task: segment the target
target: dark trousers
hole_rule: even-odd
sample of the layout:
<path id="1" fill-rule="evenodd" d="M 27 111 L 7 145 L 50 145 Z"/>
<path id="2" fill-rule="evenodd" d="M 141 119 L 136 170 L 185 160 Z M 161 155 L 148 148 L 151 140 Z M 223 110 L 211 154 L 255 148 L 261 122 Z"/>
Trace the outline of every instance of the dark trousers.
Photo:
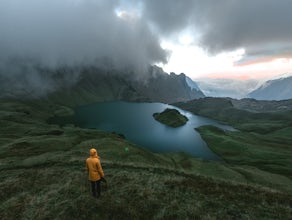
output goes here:
<path id="1" fill-rule="evenodd" d="M 92 195 L 95 197 L 99 197 L 101 193 L 101 188 L 100 184 L 101 180 L 96 180 L 98 181 L 91 181 Z"/>

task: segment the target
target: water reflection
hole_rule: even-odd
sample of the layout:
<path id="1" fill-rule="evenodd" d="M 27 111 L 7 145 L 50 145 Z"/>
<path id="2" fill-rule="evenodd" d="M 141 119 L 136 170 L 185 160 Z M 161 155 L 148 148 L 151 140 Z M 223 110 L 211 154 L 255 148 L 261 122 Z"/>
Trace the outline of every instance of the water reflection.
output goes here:
<path id="1" fill-rule="evenodd" d="M 142 103 L 120 102 L 101 102 L 79 107 L 75 109 L 75 116 L 71 119 L 73 123 L 81 127 L 88 128 L 94 128 L 106 131 L 114 132 L 123 134 L 129 140 L 137 144 L 154 152 L 183 152 L 188 153 L 194 156 L 209 160 L 217 160 L 220 158 L 211 151 L 203 140 L 198 132 L 194 129 L 203 125 L 214 125 L 223 129 L 232 130 L 231 126 L 222 125 L 215 121 L 204 117 L 198 116 L 173 106 L 160 103 Z M 161 112 L 167 108 L 174 108 L 178 110 L 189 118 L 189 121 L 183 126 L 176 128 L 172 128 L 158 122 L 151 116 L 156 112 Z"/>

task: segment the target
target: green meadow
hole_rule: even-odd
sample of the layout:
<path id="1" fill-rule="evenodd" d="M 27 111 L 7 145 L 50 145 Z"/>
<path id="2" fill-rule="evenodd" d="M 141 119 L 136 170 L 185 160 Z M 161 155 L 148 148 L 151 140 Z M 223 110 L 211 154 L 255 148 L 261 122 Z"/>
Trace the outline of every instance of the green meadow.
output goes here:
<path id="1" fill-rule="evenodd" d="M 291 178 L 292 168 L 292 146 L 291 129 L 284 113 L 285 121 L 261 119 L 262 123 L 249 121 L 242 123 L 232 123 L 239 131 L 229 132 L 208 126 L 197 129 L 212 150 L 222 157 L 222 161 L 215 162 L 198 159 L 182 153 L 157 154 L 148 151 L 128 141 L 119 135 L 91 129 L 82 129 L 69 124 L 63 127 L 47 123 L 48 118 L 58 115 L 66 116 L 74 113 L 71 108 L 44 101 L 24 102 L 9 100 L 1 100 L 0 107 L 0 219 L 7 219 L 292 219 L 292 182 Z M 85 161 L 92 146 L 97 148 L 109 186 L 103 190 L 101 198 L 95 199 L 91 195 L 85 167 Z"/>

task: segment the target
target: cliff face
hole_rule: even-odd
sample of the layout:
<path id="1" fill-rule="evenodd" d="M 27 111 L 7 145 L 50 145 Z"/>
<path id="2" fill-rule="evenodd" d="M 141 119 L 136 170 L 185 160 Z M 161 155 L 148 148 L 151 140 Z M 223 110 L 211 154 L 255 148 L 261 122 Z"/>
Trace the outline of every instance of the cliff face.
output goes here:
<path id="1" fill-rule="evenodd" d="M 171 73 L 170 75 L 162 71 L 162 69 L 156 67 L 152 67 L 150 71 L 150 76 L 147 83 L 141 84 L 137 83 L 135 88 L 142 94 L 152 101 L 168 103 L 186 101 L 199 98 L 204 97 L 204 94 L 199 90 L 194 89 L 189 86 L 187 82 L 187 77 L 183 74 L 178 75 Z"/>
<path id="2" fill-rule="evenodd" d="M 185 75 L 183 74 L 178 75 L 171 73 L 170 75 L 164 72 L 159 67 L 150 67 L 148 73 L 141 78 L 133 77 L 133 74 L 127 73 L 115 73 L 103 71 L 93 68 L 84 70 L 76 84 L 70 87 L 60 89 L 57 91 L 49 95 L 49 99 L 59 103 L 65 102 L 71 105 L 82 104 L 97 101 L 109 101 L 114 100 L 137 101 L 150 101 L 168 103 L 183 101 L 204 97 L 204 94 L 199 90 L 193 89 L 187 84 Z"/>

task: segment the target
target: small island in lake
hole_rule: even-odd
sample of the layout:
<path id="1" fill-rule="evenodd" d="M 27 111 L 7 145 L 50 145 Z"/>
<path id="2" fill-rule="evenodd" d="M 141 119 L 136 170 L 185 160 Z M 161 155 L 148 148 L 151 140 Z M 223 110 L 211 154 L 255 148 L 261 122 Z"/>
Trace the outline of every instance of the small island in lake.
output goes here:
<path id="1" fill-rule="evenodd" d="M 188 118 L 180 113 L 179 111 L 175 109 L 170 109 L 168 108 L 163 111 L 164 112 L 158 113 L 154 113 L 153 116 L 155 119 L 156 120 L 162 123 L 171 127 L 178 127 L 184 125 L 188 120 Z"/>

